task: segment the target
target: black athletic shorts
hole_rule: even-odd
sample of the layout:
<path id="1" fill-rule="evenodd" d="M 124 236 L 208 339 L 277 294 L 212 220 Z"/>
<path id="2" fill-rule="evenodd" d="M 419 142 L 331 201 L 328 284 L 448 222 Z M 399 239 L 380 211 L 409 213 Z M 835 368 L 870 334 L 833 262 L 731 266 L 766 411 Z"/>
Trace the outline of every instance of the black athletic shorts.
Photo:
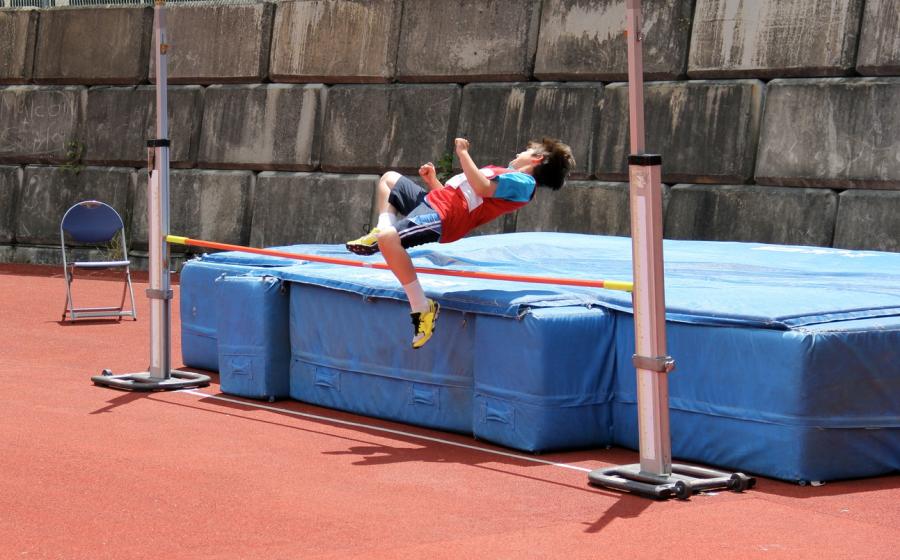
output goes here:
<path id="1" fill-rule="evenodd" d="M 439 215 L 426 201 L 426 190 L 408 178 L 400 176 L 389 195 L 388 201 L 402 216 L 395 227 L 400 235 L 402 246 L 408 248 L 432 242 L 438 242 L 441 236 L 442 226 Z"/>

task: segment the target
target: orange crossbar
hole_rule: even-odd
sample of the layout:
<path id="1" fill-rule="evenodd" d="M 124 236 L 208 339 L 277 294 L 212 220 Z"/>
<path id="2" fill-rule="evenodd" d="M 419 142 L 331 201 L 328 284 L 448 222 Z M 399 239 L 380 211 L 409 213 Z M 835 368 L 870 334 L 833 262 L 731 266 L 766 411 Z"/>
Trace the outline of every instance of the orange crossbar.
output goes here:
<path id="1" fill-rule="evenodd" d="M 601 288 L 631 292 L 633 288 L 633 282 L 606 280 L 589 280 L 507 274 L 421 267 L 415 267 L 417 273 L 495 280 Z M 347 266 L 351 266 L 386 270 L 390 270 L 387 264 L 317 255 L 300 254 L 268 249 L 264 249 L 200 240 L 177 236 L 169 235 L 165 238 L 168 243 L 222 250 L 244 252 L 291 259 Z"/>

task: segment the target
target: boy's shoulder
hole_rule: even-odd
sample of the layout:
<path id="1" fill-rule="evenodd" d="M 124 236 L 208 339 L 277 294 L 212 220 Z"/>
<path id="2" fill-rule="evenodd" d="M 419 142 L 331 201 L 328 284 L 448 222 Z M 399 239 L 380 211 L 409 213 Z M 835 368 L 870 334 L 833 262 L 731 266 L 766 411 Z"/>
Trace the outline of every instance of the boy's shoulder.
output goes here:
<path id="1" fill-rule="evenodd" d="M 490 171 L 494 174 L 489 179 L 497 181 L 497 187 L 494 193 L 493 197 L 500 198 L 516 202 L 528 202 L 533 198 L 536 187 L 536 182 L 533 176 L 528 174 L 514 169 L 491 166 Z"/>
<path id="2" fill-rule="evenodd" d="M 489 179 L 494 179 L 501 175 L 511 173 L 517 173 L 516 170 L 505 167 L 498 166 L 494 165 L 489 165 L 484 167 L 479 170 L 483 175 Z"/>

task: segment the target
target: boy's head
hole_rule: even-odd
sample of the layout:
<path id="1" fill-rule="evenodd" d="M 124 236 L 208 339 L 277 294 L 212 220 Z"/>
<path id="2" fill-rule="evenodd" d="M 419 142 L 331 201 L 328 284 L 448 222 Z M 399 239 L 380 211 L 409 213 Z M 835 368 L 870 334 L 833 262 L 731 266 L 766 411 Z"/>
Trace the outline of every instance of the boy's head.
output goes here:
<path id="1" fill-rule="evenodd" d="M 569 146 L 556 139 L 546 137 L 540 140 L 532 140 L 527 143 L 526 150 L 518 154 L 514 160 L 510 162 L 510 167 L 520 170 L 527 171 L 534 177 L 537 184 L 557 190 L 563 186 L 566 178 L 574 165 L 575 161 Z"/>

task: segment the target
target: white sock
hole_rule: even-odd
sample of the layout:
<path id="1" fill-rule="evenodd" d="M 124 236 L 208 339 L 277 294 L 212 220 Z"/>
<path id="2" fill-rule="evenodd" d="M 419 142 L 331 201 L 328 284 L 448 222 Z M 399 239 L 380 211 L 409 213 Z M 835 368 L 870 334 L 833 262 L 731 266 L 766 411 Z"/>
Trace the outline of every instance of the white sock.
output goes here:
<path id="1" fill-rule="evenodd" d="M 380 230 L 384 230 L 390 227 L 395 226 L 398 220 L 396 215 L 390 211 L 380 213 L 378 217 L 378 221 L 376 227 Z"/>
<path id="2" fill-rule="evenodd" d="M 427 312 L 430 307 L 425 293 L 418 280 L 416 280 L 408 284 L 402 286 L 408 297 L 412 312 Z"/>

